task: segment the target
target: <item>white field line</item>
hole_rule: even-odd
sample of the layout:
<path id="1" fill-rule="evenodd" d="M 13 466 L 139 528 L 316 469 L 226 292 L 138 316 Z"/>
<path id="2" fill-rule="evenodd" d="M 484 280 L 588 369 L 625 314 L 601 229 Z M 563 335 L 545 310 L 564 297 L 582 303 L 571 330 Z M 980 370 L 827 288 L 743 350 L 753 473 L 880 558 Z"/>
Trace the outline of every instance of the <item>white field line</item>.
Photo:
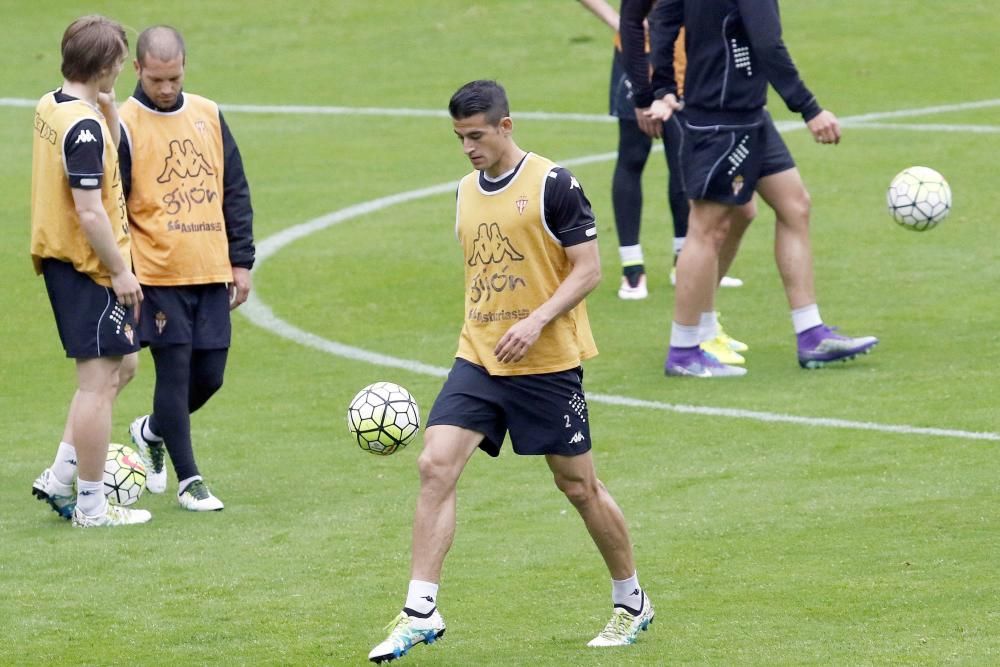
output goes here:
<path id="1" fill-rule="evenodd" d="M 676 404 L 588 392 L 591 401 L 610 405 L 767 422 L 799 424 L 804 426 L 862 430 L 918 436 L 930 436 L 977 440 L 1000 441 L 1000 434 L 996 433 L 920 427 L 801 416 L 736 409 Z M 330 354 L 357 361 L 439 377 L 447 376 L 448 369 L 412 360 L 398 358 L 331 341 L 301 329 L 277 317 L 269 307 L 253 293 L 239 310 L 254 324 L 296 343 Z M 384 197 L 351 206 L 285 229 L 259 242 L 257 246 L 257 267 L 280 250 L 295 241 L 339 223 L 405 202 L 453 192 L 458 185 L 456 181 Z M 872 122 L 885 118 L 900 118 L 1000 106 L 1000 99 L 977 102 L 868 114 L 840 119 L 845 126 L 861 129 L 867 127 L 882 129 L 967 132 L 1000 132 L 1000 127 L 981 125 L 931 125 L 883 124 Z M 406 116 L 448 118 L 447 112 L 434 110 L 299 106 L 221 105 L 222 111 L 270 114 L 356 115 Z M 613 118 L 603 115 L 528 112 L 516 114 L 519 119 L 553 121 L 612 122 Z M 561 161 L 566 167 L 614 160 L 617 154 L 610 152 Z M 15 98 L 0 98 L 0 107 L 34 107 L 37 101 Z M 779 130 L 788 131 L 803 128 L 803 123 L 785 120 L 777 123 Z"/>
<path id="2" fill-rule="evenodd" d="M 945 437 L 972 440 L 1000 441 L 1000 434 L 996 433 L 875 423 L 838 419 L 810 417 L 737 409 L 675 404 L 614 395 L 588 392 L 588 398 L 593 402 L 632 408 L 660 410 L 670 412 L 749 420 L 767 423 L 786 423 L 814 427 L 872 431 L 917 436 Z M 240 310 L 251 322 L 286 339 L 323 352 L 348 359 L 442 378 L 447 375 L 447 368 L 377 353 L 329 340 L 301 329 L 277 317 L 270 307 L 253 293 Z M 259 242 L 257 246 L 257 266 L 291 243 L 337 224 L 402 203 L 453 192 L 457 186 L 457 180 L 429 187 L 396 194 L 350 206 L 285 229 Z M 616 157 L 615 151 L 562 161 L 566 167 L 612 160 Z M 778 127 L 783 131 L 801 128 L 804 124 L 793 121 L 782 121 Z M 956 110 L 962 105 L 951 105 L 947 107 L 935 107 L 939 112 Z M 896 118 L 909 112 L 889 112 Z M 854 118 L 846 118 L 844 123 L 852 123 Z M 875 113 L 866 116 L 873 121 Z"/>

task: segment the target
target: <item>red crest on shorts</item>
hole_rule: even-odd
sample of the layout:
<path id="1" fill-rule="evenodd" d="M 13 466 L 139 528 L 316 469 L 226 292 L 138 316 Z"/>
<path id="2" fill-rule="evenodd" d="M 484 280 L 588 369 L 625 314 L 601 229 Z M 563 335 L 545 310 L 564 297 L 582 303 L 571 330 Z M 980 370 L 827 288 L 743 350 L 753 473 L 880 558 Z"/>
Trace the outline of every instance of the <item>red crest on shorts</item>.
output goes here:
<path id="1" fill-rule="evenodd" d="M 167 323 L 167 318 L 166 314 L 159 310 L 154 317 L 155 326 L 159 335 L 162 335 L 163 332 Z"/>

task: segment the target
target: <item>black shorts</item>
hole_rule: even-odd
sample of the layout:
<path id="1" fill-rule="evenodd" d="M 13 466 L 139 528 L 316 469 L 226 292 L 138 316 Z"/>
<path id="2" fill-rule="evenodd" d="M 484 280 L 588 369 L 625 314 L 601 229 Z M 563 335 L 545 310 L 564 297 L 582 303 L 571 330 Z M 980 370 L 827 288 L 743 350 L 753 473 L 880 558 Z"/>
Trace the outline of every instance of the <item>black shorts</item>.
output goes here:
<path id="1" fill-rule="evenodd" d="M 615 49 L 613 54 L 609 94 L 609 115 L 620 119 L 635 121 L 636 117 L 633 97 L 632 86 L 625 72 L 621 53 Z"/>
<path id="2" fill-rule="evenodd" d="M 761 121 L 755 125 L 701 127 L 686 123 L 686 138 L 681 157 L 682 168 L 689 199 L 706 200 L 729 205 L 741 205 L 750 201 L 759 179 L 794 167 L 795 163 L 769 114 L 765 112 Z"/>
<path id="3" fill-rule="evenodd" d="M 55 318 L 58 332 L 67 357 L 82 359 L 122 356 L 139 350 L 139 346 L 133 308 L 119 304 L 112 289 L 98 284 L 85 274 L 80 272 L 70 263 L 52 259 L 43 259 L 42 270 L 46 287 Z"/>
<path id="4" fill-rule="evenodd" d="M 491 456 L 498 457 L 505 434 L 509 431 L 514 453 L 522 455 L 553 455 L 573 456 L 585 453 L 591 448 L 588 411 L 582 386 L 583 368 L 552 373 L 509 376 L 492 376 L 482 367 L 457 357 L 442 389 L 432 407 L 426 425 L 452 425 L 483 433 L 484 439 L 478 446 Z"/>
<path id="5" fill-rule="evenodd" d="M 205 285 L 177 286 L 143 286 L 144 299 L 139 322 L 140 340 L 143 346 L 159 347 L 168 345 L 189 344 L 195 349 L 229 349 L 231 340 L 231 324 L 228 287 L 223 282 Z"/>

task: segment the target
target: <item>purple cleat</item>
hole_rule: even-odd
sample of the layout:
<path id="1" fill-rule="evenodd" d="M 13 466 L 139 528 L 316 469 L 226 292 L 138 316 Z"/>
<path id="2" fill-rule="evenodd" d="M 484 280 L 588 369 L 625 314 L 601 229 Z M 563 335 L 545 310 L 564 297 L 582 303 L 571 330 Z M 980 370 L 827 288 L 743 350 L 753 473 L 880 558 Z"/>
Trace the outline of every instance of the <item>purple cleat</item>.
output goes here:
<path id="1" fill-rule="evenodd" d="M 732 377 L 744 375 L 748 372 L 744 368 L 723 364 L 715 357 L 697 346 L 688 348 L 684 348 L 671 346 L 665 364 L 665 373 L 669 376 L 683 376 L 704 378 L 719 377 Z"/>
<path id="2" fill-rule="evenodd" d="M 830 327 L 822 324 L 797 334 L 798 359 L 801 367 L 807 369 L 816 369 L 838 361 L 846 362 L 853 359 L 860 354 L 868 354 L 879 341 L 875 336 L 866 336 L 854 338 L 841 335 L 836 332 L 836 327 Z"/>

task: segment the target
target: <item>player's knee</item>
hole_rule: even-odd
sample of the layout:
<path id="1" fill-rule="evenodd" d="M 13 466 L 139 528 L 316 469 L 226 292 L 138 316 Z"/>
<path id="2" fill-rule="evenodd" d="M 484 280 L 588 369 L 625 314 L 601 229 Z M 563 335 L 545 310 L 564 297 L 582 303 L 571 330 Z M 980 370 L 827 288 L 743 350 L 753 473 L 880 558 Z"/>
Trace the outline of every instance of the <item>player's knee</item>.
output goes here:
<path id="1" fill-rule="evenodd" d="M 555 481 L 556 485 L 559 489 L 575 507 L 579 508 L 585 506 L 596 498 L 599 492 L 600 486 L 600 482 L 594 478 L 589 479 L 581 478 L 570 478 L 565 476 L 555 475 Z"/>

